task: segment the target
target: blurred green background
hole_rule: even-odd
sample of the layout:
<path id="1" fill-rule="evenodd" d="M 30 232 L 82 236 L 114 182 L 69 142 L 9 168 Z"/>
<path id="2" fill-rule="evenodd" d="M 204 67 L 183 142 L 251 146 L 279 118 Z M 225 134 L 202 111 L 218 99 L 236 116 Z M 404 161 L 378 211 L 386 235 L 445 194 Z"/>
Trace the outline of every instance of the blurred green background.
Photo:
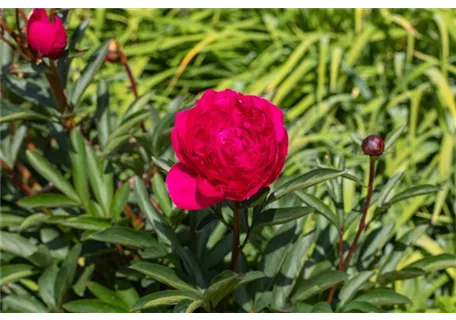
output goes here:
<path id="1" fill-rule="evenodd" d="M 69 28 L 74 31 L 83 19 L 88 19 L 89 26 L 78 50 L 88 49 L 89 53 L 74 59 L 72 77 L 77 79 L 92 51 L 107 39 L 116 39 L 126 55 L 138 85 L 138 91 L 164 113 L 173 108 L 188 106 L 205 90 L 230 88 L 245 93 L 265 96 L 285 111 L 291 146 L 283 175 L 288 176 L 309 169 L 320 163 L 334 164 L 335 158 L 343 156 L 348 168 L 362 168 L 358 175 L 367 177 L 368 162 L 359 150 L 359 141 L 368 134 L 379 134 L 386 137 L 396 134 L 400 135 L 393 148 L 380 160 L 375 183 L 381 185 L 398 172 L 406 171 L 400 188 L 405 189 L 418 184 L 437 184 L 442 187 L 437 194 L 414 198 L 392 208 L 381 220 L 382 224 L 396 223 L 390 237 L 403 235 L 405 229 L 419 224 L 428 226 L 428 232 L 419 238 L 403 255 L 401 265 L 406 265 L 428 254 L 456 253 L 456 100 L 456 10 L 412 9 L 401 10 L 351 9 L 114 9 L 73 9 L 69 16 Z M 413 304 L 406 307 L 408 311 L 438 310 L 456 313 L 456 270 L 447 268 L 446 272 L 410 280 L 395 282 L 396 290 L 412 299 Z M 108 80 L 111 97 L 111 109 L 122 114 L 135 99 L 121 63 L 106 63 L 96 78 Z M 343 180 L 344 211 L 349 211 L 359 200 L 359 188 L 351 181 Z M 94 112 L 96 84 L 86 91 L 85 109 L 87 113 Z M 170 103 L 180 96 L 180 104 Z"/>

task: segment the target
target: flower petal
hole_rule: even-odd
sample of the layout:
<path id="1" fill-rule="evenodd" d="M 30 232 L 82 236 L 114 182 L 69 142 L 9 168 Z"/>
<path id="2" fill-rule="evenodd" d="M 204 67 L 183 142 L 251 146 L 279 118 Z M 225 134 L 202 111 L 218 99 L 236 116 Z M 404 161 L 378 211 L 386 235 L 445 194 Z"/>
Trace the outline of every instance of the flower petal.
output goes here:
<path id="1" fill-rule="evenodd" d="M 223 198 L 219 197 L 214 197 L 208 196 L 202 193 L 197 186 L 197 179 L 196 174 L 182 163 L 177 163 L 170 170 L 166 178 L 166 182 L 169 194 L 174 204 L 182 209 L 189 210 L 198 210 L 212 205 L 219 202 L 223 201 Z"/>

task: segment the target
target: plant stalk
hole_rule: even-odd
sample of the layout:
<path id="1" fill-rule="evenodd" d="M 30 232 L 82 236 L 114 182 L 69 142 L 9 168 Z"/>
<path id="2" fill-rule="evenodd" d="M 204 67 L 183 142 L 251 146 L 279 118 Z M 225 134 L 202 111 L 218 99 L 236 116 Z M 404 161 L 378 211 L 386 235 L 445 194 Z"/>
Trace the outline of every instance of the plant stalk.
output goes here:
<path id="1" fill-rule="evenodd" d="M 238 203 L 234 201 L 233 212 L 233 229 L 232 227 L 233 235 L 233 243 L 232 252 L 231 265 L 230 270 L 234 272 L 235 272 L 237 262 L 239 254 L 240 248 L 240 218 L 238 210 Z"/>

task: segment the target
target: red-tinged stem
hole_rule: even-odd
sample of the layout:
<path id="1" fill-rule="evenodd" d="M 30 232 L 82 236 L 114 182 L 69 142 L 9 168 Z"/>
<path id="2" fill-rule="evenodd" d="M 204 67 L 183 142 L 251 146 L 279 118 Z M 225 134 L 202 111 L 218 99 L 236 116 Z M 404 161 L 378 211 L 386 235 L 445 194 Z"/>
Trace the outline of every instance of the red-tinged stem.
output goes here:
<path id="1" fill-rule="evenodd" d="M 358 229 L 353 242 L 345 259 L 341 267 L 341 271 L 345 270 L 349 263 L 350 259 L 354 252 L 358 243 L 360 236 L 365 227 L 367 214 L 370 204 L 373 192 L 373 185 L 375 170 L 375 158 L 371 157 L 370 159 L 369 180 L 368 187 L 368 191 L 362 210 L 362 215 Z"/>
<path id="2" fill-rule="evenodd" d="M 126 72 L 129 79 L 131 88 L 133 93 L 135 97 L 138 97 L 137 86 L 137 85 L 130 67 L 128 63 L 128 60 L 124 53 L 119 49 L 120 60 L 125 69 Z"/>
<path id="3" fill-rule="evenodd" d="M 370 157 L 369 175 L 368 190 L 362 209 L 362 214 L 360 222 L 354 239 L 352 244 L 349 249 L 348 253 L 345 259 L 343 259 L 343 230 L 340 230 L 339 237 L 339 270 L 343 272 L 346 269 L 355 250 L 362 232 L 366 226 L 366 220 L 367 214 L 370 204 L 373 192 L 373 186 L 375 171 L 375 161 L 376 161 L 374 157 Z M 330 303 L 332 302 L 337 286 L 335 284 L 331 289 L 328 296 L 327 302 Z"/>
<path id="4" fill-rule="evenodd" d="M 33 190 L 27 185 L 21 181 L 22 180 L 18 178 L 13 171 L 4 160 L 0 159 L 0 164 L 2 169 L 5 170 L 10 177 L 12 182 L 27 195 L 29 196 L 34 194 Z"/>
<path id="5" fill-rule="evenodd" d="M 233 243 L 232 250 L 231 265 L 230 270 L 234 272 L 235 272 L 237 262 L 240 250 L 240 219 L 238 210 L 238 206 L 237 202 L 234 202 L 233 209 Z"/>

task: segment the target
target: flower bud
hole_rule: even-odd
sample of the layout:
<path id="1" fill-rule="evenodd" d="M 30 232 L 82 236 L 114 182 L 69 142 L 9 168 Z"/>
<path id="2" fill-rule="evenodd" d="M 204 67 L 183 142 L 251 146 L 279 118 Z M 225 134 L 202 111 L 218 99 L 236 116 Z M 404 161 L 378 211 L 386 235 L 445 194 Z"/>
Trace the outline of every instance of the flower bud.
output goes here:
<path id="1" fill-rule="evenodd" d="M 104 60 L 107 62 L 113 63 L 117 62 L 120 58 L 119 49 L 119 43 L 115 40 L 110 40 L 107 54 Z"/>
<path id="2" fill-rule="evenodd" d="M 365 154 L 371 156 L 379 156 L 383 153 L 384 149 L 384 143 L 383 139 L 379 136 L 377 135 L 370 135 L 363 140 L 362 145 L 362 149 L 364 153 Z"/>
<path id="3" fill-rule="evenodd" d="M 67 44 L 67 34 L 63 24 L 60 18 L 56 16 L 53 17 L 53 21 L 50 20 L 45 9 L 33 9 L 32 13 L 27 24 L 27 41 L 30 48 L 37 56 L 38 58 L 45 57 L 56 59 L 62 54 Z"/>

